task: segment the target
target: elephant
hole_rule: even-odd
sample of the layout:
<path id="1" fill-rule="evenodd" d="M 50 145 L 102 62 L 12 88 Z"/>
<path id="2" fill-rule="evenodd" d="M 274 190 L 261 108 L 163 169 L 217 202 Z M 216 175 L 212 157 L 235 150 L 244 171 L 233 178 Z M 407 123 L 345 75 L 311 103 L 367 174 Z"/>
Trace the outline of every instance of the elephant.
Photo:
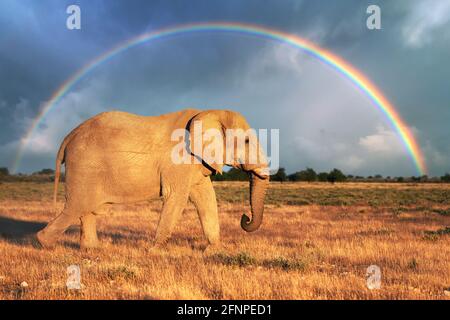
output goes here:
<path id="1" fill-rule="evenodd" d="M 144 201 L 154 198 L 162 198 L 163 204 L 153 246 L 158 247 L 164 246 L 170 237 L 173 229 L 189 200 L 194 204 L 205 236 L 208 242 L 207 248 L 220 247 L 220 232 L 216 197 L 210 175 L 222 173 L 223 166 L 227 165 L 247 172 L 249 176 L 251 216 L 244 213 L 241 218 L 241 228 L 248 232 L 253 232 L 259 228 L 263 220 L 264 200 L 269 183 L 269 175 L 267 159 L 258 140 L 246 138 L 243 144 L 234 144 L 224 152 L 223 158 L 216 161 L 204 159 L 201 151 L 206 149 L 211 140 L 195 140 L 194 124 L 202 123 L 201 130 L 196 136 L 200 136 L 210 129 L 214 129 L 223 137 L 229 129 L 247 132 L 251 129 L 245 118 L 237 112 L 226 110 L 207 110 L 187 109 L 157 116 L 142 116 L 120 111 L 110 111 L 99 114 L 87 120 L 71 131 L 64 139 L 57 154 L 54 184 L 54 202 L 55 206 L 62 163 L 65 165 L 65 204 L 63 210 L 40 231 L 35 235 L 42 248 L 53 248 L 57 240 L 71 225 L 80 224 L 80 249 L 87 249 L 99 247 L 96 226 L 96 216 L 109 211 L 112 205 Z M 181 144 L 172 138 L 174 130 L 183 130 L 187 133 L 181 140 L 182 148 L 191 161 L 179 163 L 173 160 L 174 147 Z M 254 147 L 258 154 L 259 161 L 249 161 L 249 156 L 241 156 L 249 153 L 250 147 Z M 194 141 L 200 141 L 199 150 L 193 147 Z"/>

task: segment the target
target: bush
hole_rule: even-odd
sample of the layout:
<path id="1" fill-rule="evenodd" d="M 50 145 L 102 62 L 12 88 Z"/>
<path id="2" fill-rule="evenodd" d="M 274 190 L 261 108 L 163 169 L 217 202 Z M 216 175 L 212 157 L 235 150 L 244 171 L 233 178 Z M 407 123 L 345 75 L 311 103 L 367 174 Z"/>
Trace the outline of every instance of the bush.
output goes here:
<path id="1" fill-rule="evenodd" d="M 317 175 L 315 171 L 311 168 L 307 168 L 306 170 L 303 170 L 290 175 L 288 177 L 290 181 L 303 181 L 312 182 L 317 180 Z"/>
<path id="2" fill-rule="evenodd" d="M 338 169 L 334 168 L 328 175 L 327 180 L 332 183 L 338 182 L 342 182 L 346 181 L 347 177 Z"/>
<path id="3" fill-rule="evenodd" d="M 211 176 L 211 180 L 216 181 L 248 181 L 249 178 L 247 173 L 241 170 L 235 168 L 231 168 L 228 172 L 223 172 L 223 174 L 218 174 Z"/>
<path id="4" fill-rule="evenodd" d="M 47 169 L 43 169 L 40 171 L 33 173 L 33 175 L 54 175 L 55 171 L 53 169 L 45 168 Z"/>
<path id="5" fill-rule="evenodd" d="M 285 170 L 285 168 L 279 168 L 279 169 L 276 174 L 270 176 L 270 180 L 273 181 L 277 181 L 282 182 L 287 181 L 287 176 Z"/>
<path id="6" fill-rule="evenodd" d="M 236 255 L 232 255 L 220 253 L 216 254 L 211 257 L 211 261 L 215 262 L 216 263 L 220 263 L 225 265 L 232 266 L 244 267 L 257 264 L 256 263 L 256 259 L 252 257 L 252 256 L 245 252 L 241 252 Z"/>
<path id="7" fill-rule="evenodd" d="M 263 266 L 267 268 L 279 268 L 285 271 L 298 270 L 302 271 L 302 270 L 306 269 L 307 265 L 308 264 L 304 261 L 296 259 L 289 259 L 282 257 L 276 257 L 278 258 L 264 260 L 262 263 Z"/>
<path id="8" fill-rule="evenodd" d="M 9 169 L 6 167 L 0 167 L 0 176 L 9 176 Z"/>
<path id="9" fill-rule="evenodd" d="M 445 174 L 445 175 L 441 177 L 441 181 L 444 182 L 449 183 L 450 181 L 450 174 L 448 173 Z"/>
<path id="10" fill-rule="evenodd" d="M 328 173 L 324 172 L 322 172 L 318 174 L 318 180 L 322 182 L 324 182 L 328 181 Z"/>

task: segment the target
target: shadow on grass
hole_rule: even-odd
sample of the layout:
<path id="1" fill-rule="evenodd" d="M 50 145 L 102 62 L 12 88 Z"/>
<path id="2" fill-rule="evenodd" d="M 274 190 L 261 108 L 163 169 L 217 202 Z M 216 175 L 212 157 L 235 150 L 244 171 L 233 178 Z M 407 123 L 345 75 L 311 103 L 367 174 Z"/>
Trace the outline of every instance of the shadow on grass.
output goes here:
<path id="1" fill-rule="evenodd" d="M 33 235 L 46 226 L 46 223 L 34 221 L 29 221 L 19 220 L 4 216 L 0 216 L 0 238 L 16 240 L 20 240 L 28 237 Z"/>
<path id="2" fill-rule="evenodd" d="M 47 224 L 47 222 L 30 221 L 14 219 L 14 218 L 4 216 L 0 216 L 0 240 L 4 240 L 12 244 L 25 245 L 31 245 L 37 248 L 41 248 L 37 241 L 36 237 L 36 233 L 44 228 Z M 74 226 L 69 228 L 66 232 L 68 234 L 79 234 L 79 227 Z M 77 248 L 80 246 L 78 244 L 74 244 L 70 242 L 64 241 L 66 242 L 59 242 L 64 246 L 72 248 Z"/>
<path id="3" fill-rule="evenodd" d="M 0 240 L 4 240 L 10 243 L 17 244 L 31 244 L 39 248 L 40 248 L 35 237 L 36 233 L 44 228 L 48 223 L 44 222 L 20 220 L 5 216 L 0 216 Z M 153 242 L 153 235 L 150 233 L 140 232 L 136 232 L 133 230 L 119 230 L 107 231 L 98 231 L 98 235 L 100 240 L 109 238 L 114 244 L 144 241 Z M 62 234 L 57 243 L 60 245 L 70 248 L 75 249 L 79 248 L 79 243 L 80 225 L 73 225 L 65 231 L 66 235 L 78 237 L 76 241 L 64 241 Z M 204 245 L 201 238 L 185 236 L 187 237 L 172 238 L 169 243 L 177 245 L 190 245 L 192 249 L 204 249 Z"/>

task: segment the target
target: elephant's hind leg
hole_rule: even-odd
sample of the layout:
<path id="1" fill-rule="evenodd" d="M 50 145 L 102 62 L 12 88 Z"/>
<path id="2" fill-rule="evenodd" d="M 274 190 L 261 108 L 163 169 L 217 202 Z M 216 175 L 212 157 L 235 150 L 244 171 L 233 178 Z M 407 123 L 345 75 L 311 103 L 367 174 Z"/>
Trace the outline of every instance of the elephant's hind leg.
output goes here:
<path id="1" fill-rule="evenodd" d="M 98 247 L 98 240 L 96 226 L 96 216 L 92 213 L 83 215 L 80 219 L 81 221 L 80 245 L 81 249 L 89 249 Z"/>
<path id="2" fill-rule="evenodd" d="M 203 229 L 204 234 L 208 241 L 211 248 L 218 248 L 220 245 L 220 231 L 216 198 L 215 192 L 211 181 L 209 177 L 205 177 L 200 184 L 193 186 L 190 195 L 190 199 L 198 211 L 199 218 Z"/>
<path id="3" fill-rule="evenodd" d="M 105 203 L 97 208 L 92 212 L 84 215 L 80 217 L 81 222 L 80 245 L 81 249 L 86 249 L 97 248 L 99 245 L 96 226 L 96 216 L 101 215 L 110 214 L 112 210 L 112 203 Z"/>
<path id="4" fill-rule="evenodd" d="M 44 247 L 48 248 L 53 247 L 58 237 L 64 233 L 71 225 L 78 223 L 80 215 L 72 210 L 66 206 L 62 212 L 56 217 L 42 230 L 37 233 L 37 238 L 40 244 Z"/>

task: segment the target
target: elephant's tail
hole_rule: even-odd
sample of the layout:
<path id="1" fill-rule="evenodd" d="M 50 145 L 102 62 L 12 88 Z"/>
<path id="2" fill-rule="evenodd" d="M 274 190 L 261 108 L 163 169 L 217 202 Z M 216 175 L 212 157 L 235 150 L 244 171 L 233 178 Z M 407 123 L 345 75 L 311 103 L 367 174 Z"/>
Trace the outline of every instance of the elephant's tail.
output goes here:
<path id="1" fill-rule="evenodd" d="M 57 211 L 56 204 L 57 204 L 57 200 L 58 188 L 60 178 L 61 170 L 61 165 L 64 163 L 65 159 L 65 152 L 67 144 L 68 144 L 74 135 L 75 134 L 75 130 L 70 133 L 70 134 L 66 136 L 61 145 L 57 154 L 56 161 L 55 169 L 54 186 L 53 202 L 55 211 Z"/>
<path id="2" fill-rule="evenodd" d="M 70 141 L 72 140 L 82 127 L 96 120 L 97 116 L 87 120 L 71 131 L 64 139 L 61 145 L 57 154 L 56 161 L 55 169 L 54 186 L 54 192 L 53 197 L 54 207 L 55 211 L 57 211 L 56 207 L 57 201 L 58 188 L 61 171 L 61 166 L 65 161 L 65 154 L 66 148 Z"/>

